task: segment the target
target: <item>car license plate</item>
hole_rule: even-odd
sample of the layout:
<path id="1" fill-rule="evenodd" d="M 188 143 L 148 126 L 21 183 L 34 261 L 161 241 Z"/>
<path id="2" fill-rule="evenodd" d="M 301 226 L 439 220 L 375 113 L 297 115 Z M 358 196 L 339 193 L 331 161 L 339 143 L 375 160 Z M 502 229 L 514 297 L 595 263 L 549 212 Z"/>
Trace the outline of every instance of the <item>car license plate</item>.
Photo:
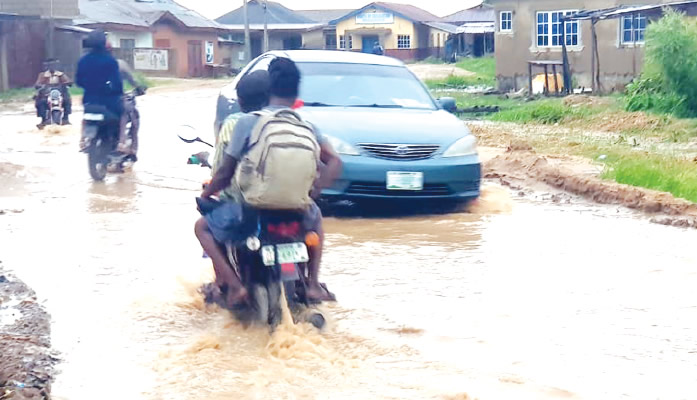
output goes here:
<path id="1" fill-rule="evenodd" d="M 298 242 L 299 243 L 280 244 L 275 246 L 276 254 L 275 261 L 272 257 L 266 256 L 263 257 L 265 265 L 270 266 L 278 264 L 286 264 L 303 263 L 309 261 L 309 256 L 306 244 Z M 273 253 L 274 246 L 265 246 L 262 249 L 262 255 L 269 255 Z"/>
<path id="2" fill-rule="evenodd" d="M 421 172 L 388 171 L 387 174 L 387 190 L 404 190 L 419 191 L 423 189 L 423 173 Z"/>

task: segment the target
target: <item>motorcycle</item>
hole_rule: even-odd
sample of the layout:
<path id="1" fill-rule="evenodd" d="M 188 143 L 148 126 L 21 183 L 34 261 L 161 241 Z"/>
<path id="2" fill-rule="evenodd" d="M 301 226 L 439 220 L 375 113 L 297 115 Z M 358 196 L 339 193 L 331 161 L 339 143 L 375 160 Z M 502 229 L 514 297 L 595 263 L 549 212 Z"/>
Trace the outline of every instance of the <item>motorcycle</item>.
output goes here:
<path id="1" fill-rule="evenodd" d="M 250 296 L 250 306 L 232 310 L 236 317 L 242 321 L 255 321 L 267 324 L 272 331 L 280 324 L 283 318 L 282 302 L 284 297 L 292 318 L 296 322 L 300 321 L 309 322 L 320 330 L 326 322 L 324 317 L 306 295 L 308 276 L 309 248 L 320 245 L 318 232 L 308 231 L 303 226 L 304 214 L 292 211 L 268 210 L 259 210 L 244 208 L 240 237 L 246 238 L 237 241 L 226 243 L 227 253 L 232 265 L 236 266 L 236 272 Z M 206 214 L 219 206 L 220 202 L 216 200 L 197 198 L 197 204 L 201 214 Z M 190 157 L 187 163 L 208 166 L 208 153 L 202 152 Z M 187 138 L 179 135 L 180 139 L 188 143 L 198 142 L 214 147 L 197 137 Z M 215 302 L 212 296 L 206 295 L 206 302 Z"/>
<path id="2" fill-rule="evenodd" d="M 126 164 L 134 161 L 133 155 L 116 152 L 120 134 L 120 118 L 105 107 L 97 104 L 86 104 L 83 119 L 83 127 L 84 151 L 88 154 L 89 173 L 95 181 L 102 181 L 110 169 L 122 170 Z M 134 129 L 137 125 L 130 119 L 134 116 L 139 117 L 135 108 L 135 97 L 145 94 L 145 90 L 134 90 L 124 95 L 125 103 L 132 104 L 132 110 L 126 110 L 129 119 L 127 125 L 127 143 L 130 147 L 135 140 Z"/>
<path id="3" fill-rule="evenodd" d="M 61 125 L 64 117 L 63 98 L 63 87 L 54 85 L 52 86 L 47 86 L 40 89 L 39 96 L 45 96 L 46 108 L 46 115 L 42 116 L 43 120 L 52 125 Z"/>

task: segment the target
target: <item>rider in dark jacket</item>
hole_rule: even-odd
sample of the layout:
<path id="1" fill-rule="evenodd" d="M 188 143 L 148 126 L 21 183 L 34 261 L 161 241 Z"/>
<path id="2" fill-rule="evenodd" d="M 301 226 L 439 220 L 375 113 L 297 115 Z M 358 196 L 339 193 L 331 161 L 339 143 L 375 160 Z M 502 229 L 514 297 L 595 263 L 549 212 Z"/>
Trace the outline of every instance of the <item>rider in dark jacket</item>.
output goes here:
<path id="1" fill-rule="evenodd" d="M 91 50 L 79 60 L 76 76 L 76 84 L 84 89 L 83 105 L 95 104 L 104 106 L 119 118 L 123 112 L 122 98 L 123 94 L 123 85 L 117 60 L 106 49 L 106 34 L 102 31 L 94 30 L 85 41 L 85 46 Z"/>

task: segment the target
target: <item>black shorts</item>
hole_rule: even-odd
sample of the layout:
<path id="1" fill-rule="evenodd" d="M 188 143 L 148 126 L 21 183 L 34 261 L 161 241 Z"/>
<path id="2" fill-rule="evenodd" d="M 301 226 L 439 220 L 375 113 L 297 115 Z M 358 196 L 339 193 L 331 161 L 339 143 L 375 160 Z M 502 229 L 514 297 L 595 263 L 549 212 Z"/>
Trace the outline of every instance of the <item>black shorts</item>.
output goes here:
<path id="1" fill-rule="evenodd" d="M 208 226 L 216 241 L 220 243 L 235 242 L 245 240 L 248 235 L 249 230 L 244 225 L 244 208 L 240 203 L 231 201 L 226 201 L 204 216 L 207 222 Z M 321 228 L 322 220 L 322 214 L 320 209 L 314 201 L 307 210 L 303 219 L 303 226 L 305 230 L 318 232 Z"/>

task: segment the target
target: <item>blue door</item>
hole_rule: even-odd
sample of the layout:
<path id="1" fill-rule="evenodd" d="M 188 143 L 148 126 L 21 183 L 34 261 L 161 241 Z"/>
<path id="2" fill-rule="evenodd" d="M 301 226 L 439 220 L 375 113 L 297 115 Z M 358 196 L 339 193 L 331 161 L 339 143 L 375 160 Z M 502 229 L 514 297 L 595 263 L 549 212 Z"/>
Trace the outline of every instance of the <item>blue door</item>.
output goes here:
<path id="1" fill-rule="evenodd" d="M 362 39 L 362 52 L 365 53 L 373 53 L 373 50 L 375 46 L 379 44 L 379 37 L 377 36 L 363 36 Z"/>

